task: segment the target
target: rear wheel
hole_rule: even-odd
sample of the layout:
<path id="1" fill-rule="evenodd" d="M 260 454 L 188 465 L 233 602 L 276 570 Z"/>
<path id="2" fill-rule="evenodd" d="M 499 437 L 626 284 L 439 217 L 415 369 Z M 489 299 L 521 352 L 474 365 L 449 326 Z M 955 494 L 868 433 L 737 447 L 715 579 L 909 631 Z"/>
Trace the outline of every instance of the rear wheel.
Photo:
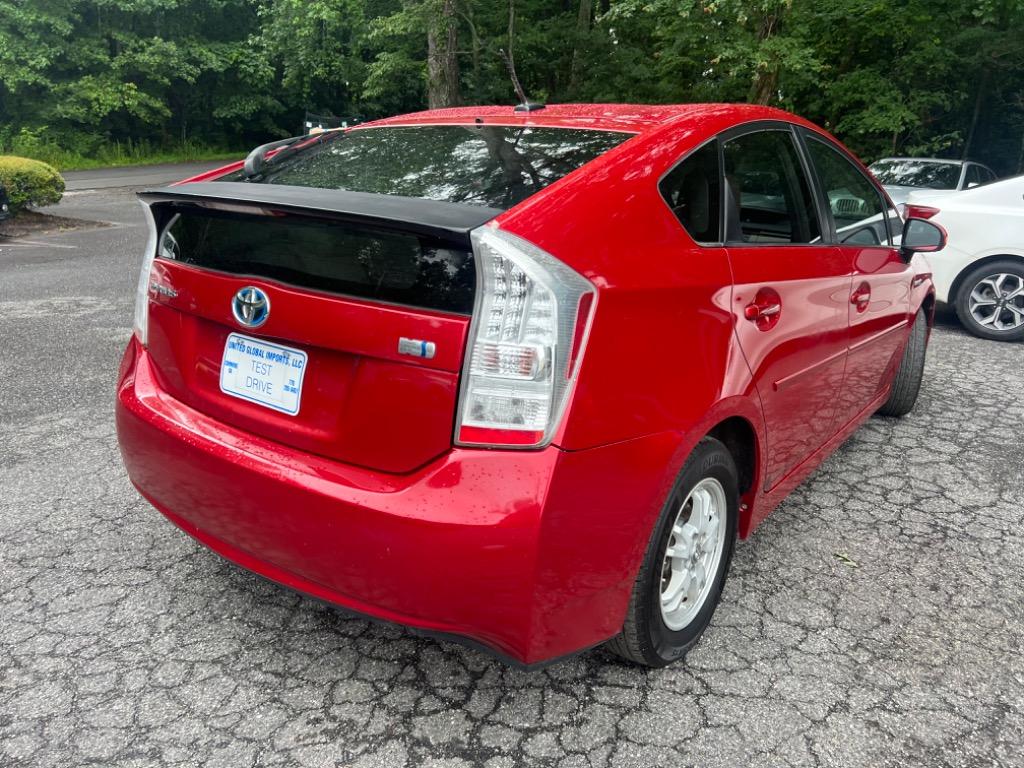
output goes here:
<path id="1" fill-rule="evenodd" d="M 962 282 L 955 301 L 956 312 L 961 322 L 968 331 L 977 336 L 991 340 L 1008 341 L 1024 339 L 1024 263 L 1007 259 L 986 264 L 970 272 Z"/>
<path id="2" fill-rule="evenodd" d="M 705 438 L 697 446 L 687 461 L 660 515 L 635 583 L 622 633 L 608 643 L 609 650 L 631 661 L 653 667 L 664 666 L 684 656 L 697 642 L 707 627 L 719 601 L 735 545 L 739 502 L 737 471 L 732 456 L 722 443 L 712 438 Z"/>
<path id="3" fill-rule="evenodd" d="M 912 410 L 917 400 L 923 375 L 927 343 L 927 320 L 923 311 L 919 311 L 914 323 L 898 369 L 894 378 L 888 400 L 877 412 L 881 415 L 895 417 L 904 416 Z"/>

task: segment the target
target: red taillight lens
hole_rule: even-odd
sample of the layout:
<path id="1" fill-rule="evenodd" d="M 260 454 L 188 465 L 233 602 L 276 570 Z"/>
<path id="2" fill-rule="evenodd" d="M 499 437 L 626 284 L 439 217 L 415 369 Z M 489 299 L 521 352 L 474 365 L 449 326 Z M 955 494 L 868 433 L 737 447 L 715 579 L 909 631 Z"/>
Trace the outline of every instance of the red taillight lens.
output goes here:
<path id="1" fill-rule="evenodd" d="M 494 227 L 484 227 L 471 233 L 478 272 L 478 291 L 459 404 L 456 440 L 459 445 L 515 447 L 541 447 L 549 443 L 561 418 L 576 371 L 593 307 L 593 285 L 566 265 L 530 243 Z"/>
<path id="2" fill-rule="evenodd" d="M 904 210 L 904 219 L 914 218 L 923 219 L 929 219 L 939 213 L 940 209 L 923 205 L 907 204 Z"/>

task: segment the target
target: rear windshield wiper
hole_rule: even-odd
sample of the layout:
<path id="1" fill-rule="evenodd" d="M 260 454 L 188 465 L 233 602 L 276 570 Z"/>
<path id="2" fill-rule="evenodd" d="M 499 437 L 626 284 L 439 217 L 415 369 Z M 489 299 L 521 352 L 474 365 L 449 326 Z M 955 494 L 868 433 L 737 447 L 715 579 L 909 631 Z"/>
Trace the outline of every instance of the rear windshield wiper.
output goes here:
<path id="1" fill-rule="evenodd" d="M 341 129 L 330 129 L 314 135 L 308 134 L 288 138 L 271 142 L 258 146 L 249 153 L 244 162 L 243 173 L 246 180 L 251 180 L 262 175 L 265 167 L 271 163 L 277 163 L 286 158 L 317 144 L 322 143 L 326 138 L 331 137 L 339 133 Z M 267 154 L 274 150 L 279 150 L 271 157 L 267 159 Z"/>

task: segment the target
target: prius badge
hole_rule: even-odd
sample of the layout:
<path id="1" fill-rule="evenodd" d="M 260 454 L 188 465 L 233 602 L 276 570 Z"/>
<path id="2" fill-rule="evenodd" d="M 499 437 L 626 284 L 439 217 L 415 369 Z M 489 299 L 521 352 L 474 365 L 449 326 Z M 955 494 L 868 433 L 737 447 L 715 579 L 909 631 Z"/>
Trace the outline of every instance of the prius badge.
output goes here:
<path id="1" fill-rule="evenodd" d="M 248 286 L 239 290 L 235 295 L 232 301 L 232 312 L 236 320 L 242 325 L 249 328 L 256 328 L 265 323 L 269 315 L 270 309 L 269 297 L 259 288 L 252 286 Z"/>

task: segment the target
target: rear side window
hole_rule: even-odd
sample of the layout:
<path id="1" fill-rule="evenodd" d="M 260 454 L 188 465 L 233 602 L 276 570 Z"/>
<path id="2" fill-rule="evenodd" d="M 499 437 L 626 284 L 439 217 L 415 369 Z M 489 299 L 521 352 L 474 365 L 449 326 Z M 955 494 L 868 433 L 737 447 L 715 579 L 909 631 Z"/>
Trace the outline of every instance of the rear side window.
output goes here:
<path id="1" fill-rule="evenodd" d="M 889 245 L 888 221 L 884 214 L 883 199 L 879 191 L 853 163 L 837 149 L 812 136 L 808 136 L 806 144 L 828 202 L 829 208 L 835 224 L 837 240 L 840 244 L 855 245 Z"/>
<path id="2" fill-rule="evenodd" d="M 723 144 L 724 165 L 726 182 L 727 241 L 759 244 L 810 243 L 820 241 L 821 232 L 817 213 L 808 182 L 801 165 L 791 132 L 787 130 L 770 130 L 742 135 Z"/>
<path id="3" fill-rule="evenodd" d="M 278 167 L 271 160 L 263 175 L 254 180 L 263 183 L 336 189 L 412 197 L 507 209 L 631 137 L 631 133 L 544 127 L 513 127 L 474 125 L 437 126 L 387 127 L 359 129 L 333 135 L 322 142 L 281 160 Z M 223 181 L 246 181 L 242 172 L 223 177 Z"/>
<path id="4" fill-rule="evenodd" d="M 716 243 L 721 241 L 720 223 L 721 219 L 721 190 L 718 157 L 718 143 L 713 141 L 692 153 L 667 174 L 659 184 L 659 190 L 668 205 L 692 238 L 699 243 Z"/>
<path id="5" fill-rule="evenodd" d="M 446 246 L 423 237 L 303 216 L 253 215 L 185 208 L 172 217 L 160 240 L 159 257 L 236 275 L 267 278 L 291 285 L 366 299 L 463 314 L 472 313 L 475 284 L 474 262 L 471 253 Z"/>

